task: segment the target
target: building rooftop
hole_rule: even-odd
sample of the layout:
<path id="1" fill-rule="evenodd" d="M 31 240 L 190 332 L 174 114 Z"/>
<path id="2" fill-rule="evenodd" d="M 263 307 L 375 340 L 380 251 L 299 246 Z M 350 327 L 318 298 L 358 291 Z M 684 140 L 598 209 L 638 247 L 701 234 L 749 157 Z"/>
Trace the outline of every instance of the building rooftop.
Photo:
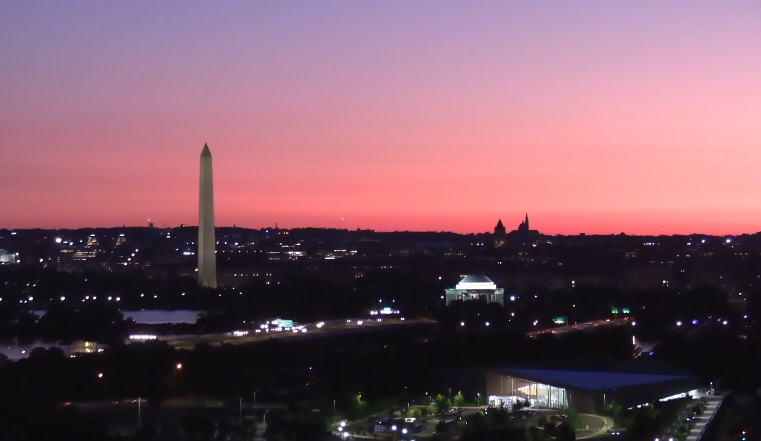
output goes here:
<path id="1" fill-rule="evenodd" d="M 459 282 L 462 283 L 494 283 L 491 279 L 484 275 L 467 275 Z"/>
<path id="2" fill-rule="evenodd" d="M 467 275 L 456 285 L 456 289 L 461 290 L 492 290 L 497 289 L 496 284 L 490 279 L 484 275 Z"/>
<path id="3" fill-rule="evenodd" d="M 635 386 L 639 386 L 676 381 L 685 381 L 690 379 L 688 375 L 666 374 L 654 374 L 614 372 L 584 371 L 518 368 L 497 368 L 498 372 L 523 379 L 562 387 L 595 391 L 601 391 Z"/>

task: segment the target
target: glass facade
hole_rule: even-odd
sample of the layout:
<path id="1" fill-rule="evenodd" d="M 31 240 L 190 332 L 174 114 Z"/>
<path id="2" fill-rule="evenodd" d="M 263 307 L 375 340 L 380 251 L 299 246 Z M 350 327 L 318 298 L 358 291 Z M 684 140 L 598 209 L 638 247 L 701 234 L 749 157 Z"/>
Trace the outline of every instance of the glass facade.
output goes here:
<path id="1" fill-rule="evenodd" d="M 500 395 L 493 395 L 489 396 L 489 405 L 495 407 L 511 407 L 515 402 L 528 400 L 532 407 L 553 408 L 561 408 L 568 407 L 568 398 L 566 389 L 509 376 L 500 376 L 500 380 L 499 390 L 501 391 Z"/>

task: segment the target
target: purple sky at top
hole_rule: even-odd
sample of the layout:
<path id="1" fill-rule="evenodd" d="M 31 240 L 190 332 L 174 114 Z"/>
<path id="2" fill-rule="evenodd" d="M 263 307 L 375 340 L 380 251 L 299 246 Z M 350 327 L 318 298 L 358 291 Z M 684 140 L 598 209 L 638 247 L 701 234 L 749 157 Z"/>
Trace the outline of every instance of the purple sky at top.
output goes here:
<path id="1" fill-rule="evenodd" d="M 500 217 L 510 229 L 529 211 L 533 227 L 545 233 L 692 233 L 732 234 L 761 231 L 761 5 L 756 1 L 513 1 L 285 1 L 207 1 L 49 2 L 25 0 L 0 3 L 0 228 L 111 226 L 197 222 L 198 156 L 207 141 L 214 156 L 217 225 L 356 228 L 470 231 L 489 231 Z"/>

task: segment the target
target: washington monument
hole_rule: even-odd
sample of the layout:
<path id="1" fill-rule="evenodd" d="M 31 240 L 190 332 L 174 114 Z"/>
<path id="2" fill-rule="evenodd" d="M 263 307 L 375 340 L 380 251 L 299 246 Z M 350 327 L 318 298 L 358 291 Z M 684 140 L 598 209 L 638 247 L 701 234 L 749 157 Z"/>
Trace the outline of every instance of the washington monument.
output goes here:
<path id="1" fill-rule="evenodd" d="M 215 227 L 213 193 L 212 158 L 208 145 L 205 144 L 200 157 L 200 179 L 198 245 L 198 284 L 204 287 L 217 288 L 215 244 Z"/>

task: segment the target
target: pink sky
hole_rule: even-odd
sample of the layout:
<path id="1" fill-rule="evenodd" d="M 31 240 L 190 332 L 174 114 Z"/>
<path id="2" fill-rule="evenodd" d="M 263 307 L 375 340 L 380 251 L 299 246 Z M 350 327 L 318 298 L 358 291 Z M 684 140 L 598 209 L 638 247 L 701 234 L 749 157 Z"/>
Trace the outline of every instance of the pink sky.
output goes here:
<path id="1" fill-rule="evenodd" d="M 50 228 L 129 225 L 197 223 L 198 156 L 207 141 L 214 157 L 217 225 L 302 227 L 306 226 L 471 232 L 490 231 L 499 217 L 513 229 L 528 211 L 533 227 L 545 233 L 732 234 L 761 231 L 761 4 L 756 1 L 524 2 L 411 2 L 407 1 L 353 2 L 147 1 L 54 3 L 29 1 L 0 4 L 0 159 L 0 228 Z"/>

